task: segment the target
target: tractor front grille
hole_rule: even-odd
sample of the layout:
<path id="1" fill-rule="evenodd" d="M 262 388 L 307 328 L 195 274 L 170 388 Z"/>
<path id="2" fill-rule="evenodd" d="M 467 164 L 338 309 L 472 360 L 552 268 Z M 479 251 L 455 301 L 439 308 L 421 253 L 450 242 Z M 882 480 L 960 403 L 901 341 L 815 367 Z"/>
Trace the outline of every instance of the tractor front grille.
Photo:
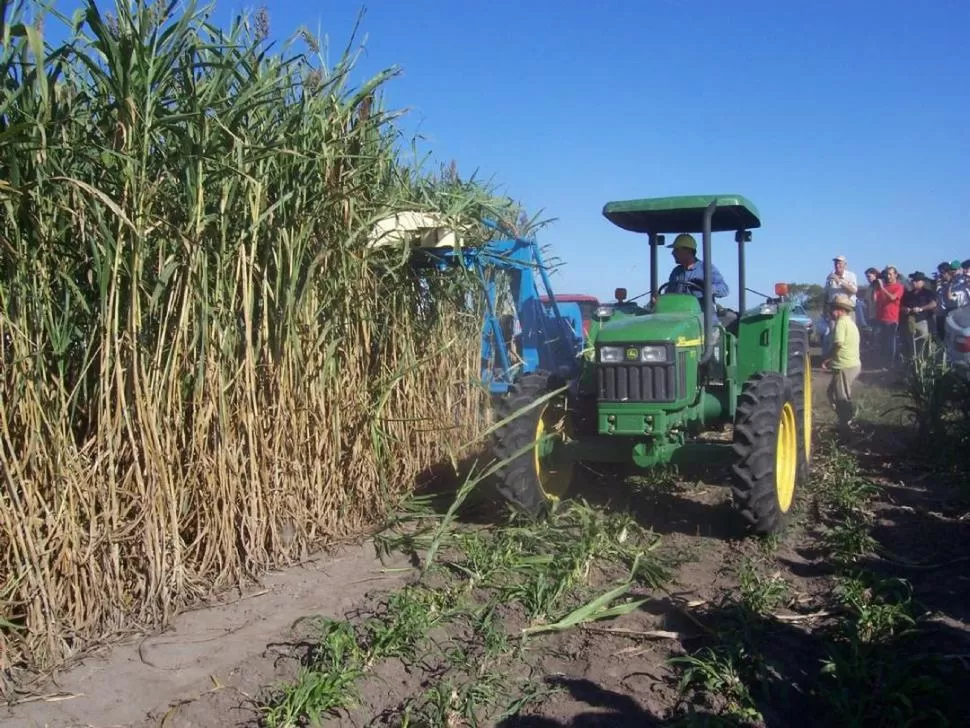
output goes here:
<path id="1" fill-rule="evenodd" d="M 683 398 L 686 390 L 686 352 L 678 352 L 676 359 L 665 363 L 601 364 L 597 367 L 598 373 L 598 401 L 603 402 L 639 402 L 668 403 Z"/>

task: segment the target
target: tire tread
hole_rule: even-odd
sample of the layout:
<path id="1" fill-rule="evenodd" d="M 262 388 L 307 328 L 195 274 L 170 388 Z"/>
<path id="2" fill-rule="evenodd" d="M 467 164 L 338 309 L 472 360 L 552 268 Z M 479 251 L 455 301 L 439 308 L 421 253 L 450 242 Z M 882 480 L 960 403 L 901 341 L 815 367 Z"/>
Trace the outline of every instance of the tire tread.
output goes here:
<path id="1" fill-rule="evenodd" d="M 784 403 L 792 400 L 792 388 L 788 378 L 776 372 L 762 372 L 754 375 L 745 383 L 738 401 L 732 448 L 737 458 L 732 468 L 733 481 L 732 494 L 737 509 L 756 533 L 769 533 L 778 531 L 785 525 L 786 517 L 779 508 L 774 479 L 776 442 L 779 418 Z"/>

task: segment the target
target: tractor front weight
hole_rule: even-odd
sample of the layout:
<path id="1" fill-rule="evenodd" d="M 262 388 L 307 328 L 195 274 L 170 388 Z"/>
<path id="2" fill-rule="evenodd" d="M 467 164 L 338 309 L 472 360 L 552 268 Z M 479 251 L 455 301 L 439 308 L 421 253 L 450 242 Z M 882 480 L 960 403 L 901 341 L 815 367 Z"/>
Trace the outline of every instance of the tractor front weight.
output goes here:
<path id="1" fill-rule="evenodd" d="M 697 400 L 697 404 L 672 411 L 653 407 L 645 408 L 643 404 L 635 403 L 620 403 L 600 404 L 597 411 L 597 430 L 600 435 L 609 436 L 658 436 L 676 429 L 686 429 L 692 432 L 704 431 L 706 424 L 721 421 L 724 417 L 731 417 L 731 407 L 724 392 L 700 391 Z"/>

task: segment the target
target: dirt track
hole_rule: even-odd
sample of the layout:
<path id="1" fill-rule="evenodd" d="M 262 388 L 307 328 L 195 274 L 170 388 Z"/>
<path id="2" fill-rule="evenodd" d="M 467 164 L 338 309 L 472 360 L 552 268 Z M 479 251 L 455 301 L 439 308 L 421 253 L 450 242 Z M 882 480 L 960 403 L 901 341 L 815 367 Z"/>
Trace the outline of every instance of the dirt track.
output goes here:
<path id="1" fill-rule="evenodd" d="M 606 511 L 628 511 L 638 523 L 661 536 L 660 553 L 674 568 L 671 580 L 658 589 L 635 587 L 628 595 L 646 600 L 640 609 L 610 621 L 592 623 L 546 636 L 517 653 L 515 660 L 488 666 L 514 682 L 542 686 L 517 713 L 498 724 L 506 726 L 658 725 L 684 709 L 684 697 L 678 690 L 679 673 L 667 660 L 713 646 L 736 613 L 737 594 L 769 595 L 773 584 L 784 585 L 784 597 L 764 601 L 764 613 L 748 615 L 745 629 L 756 632 L 760 661 L 770 665 L 776 677 L 765 682 L 765 698 L 751 696 L 763 721 L 751 718 L 754 725 L 811 725 L 818 713 L 807 689 L 830 645 L 824 640 L 832 606 L 834 571 L 823 550 L 824 535 L 810 494 L 804 496 L 796 521 L 780 541 L 768 545 L 742 536 L 730 505 L 725 471 L 700 468 L 659 484 L 591 477 L 581 496 Z M 59 677 L 47 692 L 59 694 L 57 702 L 36 702 L 0 711 L 1 724 L 21 726 L 153 725 L 180 726 L 254 725 L 258 716 L 249 701 L 268 685 L 295 675 L 299 638 L 310 634 L 290 626 L 301 617 L 320 613 L 339 618 L 356 613 L 377 614 L 384 594 L 416 576 L 411 568 L 382 575 L 370 543 L 341 550 L 339 557 L 268 577 L 263 589 L 225 606 L 183 615 L 169 632 L 108 650 Z M 877 416 L 889 402 L 886 390 L 869 376 L 860 381 L 861 429 L 845 447 L 855 455 L 863 476 L 881 487 L 868 508 L 881 555 L 865 562 L 875 574 L 904 577 L 911 583 L 917 610 L 930 627 L 921 644 L 951 655 L 956 666 L 970 650 L 970 519 L 970 507 L 951 484 L 917 470 L 919 466 L 900 459 L 906 433 L 897 424 Z M 359 725 L 392 725 L 409 698 L 443 679 L 439 665 L 416 666 L 389 659 L 361 681 L 361 705 L 333 725 Z M 728 688 L 690 705 L 695 714 L 737 714 Z M 815 372 L 816 422 L 824 432 L 831 420 L 823 400 L 828 376 Z M 509 635 L 526 625 L 521 614 L 510 608 L 500 615 Z M 589 576 L 594 588 L 607 589 L 623 574 L 609 570 Z M 439 643 L 460 637 L 444 628 L 434 639 Z M 406 565 L 403 555 L 392 566 Z"/>
<path id="2" fill-rule="evenodd" d="M 227 596 L 225 605 L 184 613 L 168 631 L 100 650 L 46 686 L 42 699 L 0 711 L 0 726 L 114 726 L 157 725 L 175 705 L 179 713 L 174 725 L 216 726 L 238 721 L 255 718 L 255 712 L 237 709 L 246 697 L 277 677 L 271 661 L 263 657 L 274 643 L 287 640 L 292 623 L 305 615 L 321 611 L 338 615 L 357 604 L 369 590 L 392 588 L 404 579 L 405 571 L 388 571 L 407 567 L 405 559 L 396 557 L 384 564 L 376 558 L 372 542 L 340 548 L 335 553 L 288 570 L 267 575 L 262 584 L 241 596 Z"/>

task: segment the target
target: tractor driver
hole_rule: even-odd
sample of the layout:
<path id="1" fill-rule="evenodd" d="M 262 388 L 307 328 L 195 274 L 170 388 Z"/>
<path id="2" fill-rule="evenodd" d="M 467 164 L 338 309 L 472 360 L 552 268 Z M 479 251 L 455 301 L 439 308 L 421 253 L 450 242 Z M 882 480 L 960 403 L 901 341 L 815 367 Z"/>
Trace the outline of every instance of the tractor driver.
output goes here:
<path id="1" fill-rule="evenodd" d="M 670 246 L 674 258 L 677 263 L 670 275 L 666 292 L 675 293 L 688 293 L 696 296 L 704 308 L 704 271 L 703 262 L 697 258 L 697 245 L 695 239 L 689 234 L 683 233 L 678 235 Z M 711 268 L 712 279 L 711 283 L 713 298 L 723 298 L 729 294 L 729 288 L 719 271 L 712 263 Z"/>
<path id="2" fill-rule="evenodd" d="M 694 237 L 684 232 L 676 237 L 673 243 L 668 247 L 672 248 L 672 254 L 677 264 L 671 272 L 665 292 L 691 294 L 697 297 L 702 309 L 711 320 L 715 341 L 718 337 L 718 329 L 713 324 L 717 311 L 706 311 L 704 299 L 704 273 L 703 262 L 697 258 L 697 245 Z M 729 288 L 719 271 L 712 263 L 711 268 L 712 282 L 712 298 L 723 298 L 729 294 Z M 728 326 L 731 321 L 722 321 L 723 325 Z M 656 304 L 656 296 L 652 296 L 652 302 Z"/>

